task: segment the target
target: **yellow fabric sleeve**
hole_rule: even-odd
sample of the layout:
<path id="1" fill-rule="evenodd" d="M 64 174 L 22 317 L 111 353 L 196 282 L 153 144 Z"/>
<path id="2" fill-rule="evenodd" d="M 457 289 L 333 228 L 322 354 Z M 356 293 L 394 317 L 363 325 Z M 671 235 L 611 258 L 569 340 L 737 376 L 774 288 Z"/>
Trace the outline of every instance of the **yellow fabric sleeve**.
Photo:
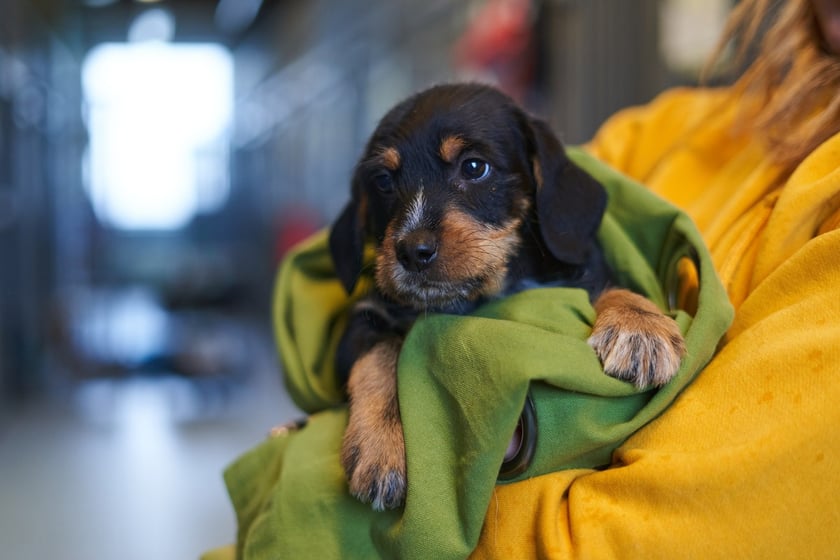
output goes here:
<path id="1" fill-rule="evenodd" d="M 761 140 L 737 131 L 735 102 L 726 90 L 678 90 L 666 93 L 646 107 L 626 110 L 607 122 L 588 148 L 597 156 L 684 208 L 698 223 L 736 309 L 736 319 L 719 354 L 662 416 L 635 434 L 614 453 L 614 466 L 603 471 L 569 470 L 495 488 L 475 558 L 835 558 L 840 547 L 840 405 L 840 185 L 840 134 L 823 144 L 786 179 L 764 156 Z"/>

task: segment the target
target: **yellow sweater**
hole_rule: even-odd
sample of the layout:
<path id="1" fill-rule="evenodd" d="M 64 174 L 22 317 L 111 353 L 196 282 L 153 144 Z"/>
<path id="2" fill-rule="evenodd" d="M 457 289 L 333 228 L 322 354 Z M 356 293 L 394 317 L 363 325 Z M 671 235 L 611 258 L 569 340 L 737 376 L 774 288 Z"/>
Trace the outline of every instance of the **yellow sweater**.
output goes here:
<path id="1" fill-rule="evenodd" d="M 699 225 L 737 313 L 720 353 L 665 414 L 633 436 L 615 452 L 613 467 L 604 471 L 570 470 L 496 488 L 475 558 L 810 558 L 836 558 L 840 553 L 840 228 L 840 134 L 823 143 L 785 181 L 766 159 L 760 140 L 733 131 L 736 102 L 727 90 L 684 90 L 669 91 L 647 106 L 625 110 L 608 121 L 589 147 L 594 154 L 686 210 Z"/>

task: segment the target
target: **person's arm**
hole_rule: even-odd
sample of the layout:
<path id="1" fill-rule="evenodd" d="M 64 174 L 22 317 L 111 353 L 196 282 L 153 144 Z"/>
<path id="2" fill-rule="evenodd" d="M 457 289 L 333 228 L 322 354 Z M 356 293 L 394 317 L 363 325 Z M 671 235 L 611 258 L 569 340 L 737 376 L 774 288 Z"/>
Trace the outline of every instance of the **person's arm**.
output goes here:
<path id="1" fill-rule="evenodd" d="M 754 275 L 743 283 L 746 294 L 720 353 L 662 416 L 638 432 L 616 451 L 613 466 L 603 471 L 575 470 L 559 472 L 508 485 L 497 485 L 474 558 L 816 558 L 833 556 L 840 547 L 840 437 L 836 428 L 840 420 L 840 273 L 840 172 L 836 157 L 840 136 L 822 146 L 793 176 L 778 199 L 757 242 Z M 632 146 L 601 136 L 592 145 L 594 153 L 621 167 L 622 158 L 638 158 Z M 625 132 L 629 143 L 652 121 L 641 111 L 621 114 L 604 129 Z M 634 167 L 627 160 L 623 170 Z"/>
<path id="2" fill-rule="evenodd" d="M 769 277 L 744 304 L 725 348 L 665 414 L 628 440 L 615 454 L 616 466 L 604 471 L 566 471 L 496 488 L 475 558 L 516 558 L 530 556 L 554 558 L 820 558 L 840 551 L 840 437 L 837 430 L 840 413 L 840 233 L 836 230 L 815 238 Z"/>

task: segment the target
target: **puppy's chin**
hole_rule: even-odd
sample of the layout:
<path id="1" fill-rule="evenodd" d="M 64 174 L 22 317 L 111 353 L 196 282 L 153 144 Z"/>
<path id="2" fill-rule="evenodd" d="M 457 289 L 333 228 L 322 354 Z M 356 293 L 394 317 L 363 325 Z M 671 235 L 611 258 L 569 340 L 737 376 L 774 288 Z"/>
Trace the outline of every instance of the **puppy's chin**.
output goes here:
<path id="1" fill-rule="evenodd" d="M 398 265 L 393 267 L 377 267 L 376 280 L 378 289 L 397 303 L 421 312 L 426 311 L 463 312 L 475 306 L 477 302 L 484 298 L 491 298 L 499 294 L 503 289 L 504 278 L 489 277 L 460 278 L 456 280 L 432 278 L 425 272 L 411 272 Z"/>

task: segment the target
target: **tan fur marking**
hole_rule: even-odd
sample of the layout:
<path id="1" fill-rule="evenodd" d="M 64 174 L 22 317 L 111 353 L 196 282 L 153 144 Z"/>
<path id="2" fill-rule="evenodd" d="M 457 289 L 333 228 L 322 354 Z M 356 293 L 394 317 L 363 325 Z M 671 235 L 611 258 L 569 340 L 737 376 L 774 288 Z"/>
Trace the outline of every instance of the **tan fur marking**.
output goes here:
<path id="1" fill-rule="evenodd" d="M 459 211 L 450 211 L 445 216 L 442 222 L 441 246 L 438 259 L 446 268 L 447 278 L 457 281 L 479 276 L 498 279 L 491 285 L 499 285 L 507 272 L 506 261 L 518 248 L 520 241 L 517 230 L 521 220 L 512 220 L 502 228 L 492 228 Z"/>
<path id="2" fill-rule="evenodd" d="M 533 168 L 536 184 L 538 189 L 542 188 L 544 182 L 542 172 L 541 166 L 539 160 L 535 157 L 532 162 Z"/>
<path id="3" fill-rule="evenodd" d="M 401 156 L 397 149 L 392 147 L 382 148 L 379 155 L 383 165 L 392 171 L 396 171 L 401 165 Z"/>
<path id="4" fill-rule="evenodd" d="M 461 138 L 457 136 L 448 136 L 443 139 L 440 145 L 439 152 L 441 158 L 448 163 L 453 163 L 460 153 L 466 144 L 466 142 Z"/>
<path id="5" fill-rule="evenodd" d="M 341 460 L 348 477 L 349 488 L 352 494 L 364 502 L 370 502 L 375 510 L 398 507 L 403 501 L 406 486 L 405 447 L 397 395 L 396 370 L 400 346 L 397 341 L 385 341 L 376 345 L 353 365 L 348 382 L 348 391 L 350 398 L 350 408 L 348 424 L 342 445 Z"/>
<path id="6" fill-rule="evenodd" d="M 605 374 L 628 381 L 640 388 L 665 385 L 677 372 L 685 352 L 685 344 L 678 326 L 673 319 L 665 315 L 650 301 L 639 295 L 624 289 L 611 289 L 602 293 L 594 305 L 597 315 L 593 330 L 588 342 L 596 352 L 603 365 Z"/>
<path id="7" fill-rule="evenodd" d="M 376 253 L 375 281 L 379 289 L 384 293 L 398 298 L 395 284 L 399 283 L 400 272 L 402 268 L 397 259 L 396 248 L 396 235 L 393 223 L 388 223 L 383 241 Z"/>

